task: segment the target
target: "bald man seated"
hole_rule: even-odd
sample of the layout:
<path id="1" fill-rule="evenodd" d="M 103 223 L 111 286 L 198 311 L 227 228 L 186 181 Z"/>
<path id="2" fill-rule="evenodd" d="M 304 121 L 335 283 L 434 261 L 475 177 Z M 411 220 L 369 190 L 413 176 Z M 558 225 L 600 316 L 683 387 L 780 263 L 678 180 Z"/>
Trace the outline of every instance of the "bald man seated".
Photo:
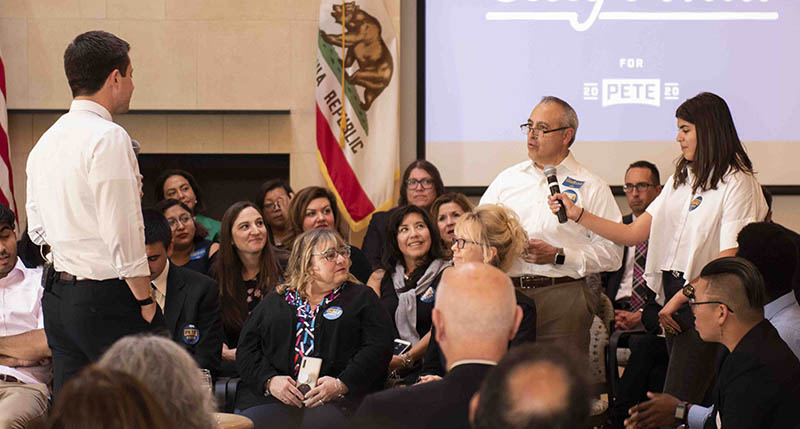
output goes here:
<path id="1" fill-rule="evenodd" d="M 590 409 L 589 389 L 581 368 L 575 362 L 574 358 L 553 347 L 539 344 L 528 344 L 512 349 L 487 376 L 480 390 L 472 399 L 470 405 L 470 414 L 473 429 L 569 429 L 586 427 Z"/>
<path id="2" fill-rule="evenodd" d="M 366 397 L 357 412 L 356 423 L 358 427 L 387 429 L 398 428 L 422 429 L 426 428 L 447 429 L 469 428 L 468 409 L 470 398 L 478 389 L 485 375 L 506 353 L 509 341 L 514 337 L 522 318 L 522 311 L 517 305 L 511 280 L 500 269 L 484 264 L 465 264 L 445 271 L 440 283 L 432 316 L 437 338 L 447 363 L 447 373 L 441 380 L 379 392 Z"/>

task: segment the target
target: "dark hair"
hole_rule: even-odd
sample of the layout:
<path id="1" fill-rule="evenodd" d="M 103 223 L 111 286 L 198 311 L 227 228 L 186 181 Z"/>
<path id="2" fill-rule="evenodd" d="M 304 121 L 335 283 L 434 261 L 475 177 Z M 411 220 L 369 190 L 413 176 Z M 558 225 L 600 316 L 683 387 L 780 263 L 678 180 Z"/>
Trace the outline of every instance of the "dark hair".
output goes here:
<path id="1" fill-rule="evenodd" d="M 414 269 L 406 283 L 415 285 L 422 275 L 429 264 L 434 260 L 444 258 L 444 253 L 441 244 L 441 240 L 438 228 L 433 222 L 429 214 L 425 209 L 412 205 L 407 205 L 399 207 L 393 211 L 386 225 L 386 233 L 387 241 L 384 246 L 384 250 L 382 254 L 381 264 L 382 268 L 386 271 L 386 275 L 390 276 L 394 273 L 397 263 L 405 265 L 405 260 L 403 255 L 399 248 L 397 239 L 398 229 L 406 216 L 416 213 L 421 216 L 429 231 L 431 242 L 430 249 L 423 260 L 421 265 L 417 267 L 405 267 L 407 275 L 411 269 Z"/>
<path id="2" fill-rule="evenodd" d="M 438 213 L 441 206 L 448 203 L 455 203 L 466 213 L 472 210 L 473 207 L 469 200 L 464 194 L 453 192 L 449 192 L 441 195 L 435 199 L 430 208 L 430 213 L 434 221 L 437 221 Z"/>
<path id="3" fill-rule="evenodd" d="M 588 384 L 583 374 L 585 370 L 578 365 L 572 356 L 552 347 L 539 344 L 524 344 L 511 349 L 487 375 L 482 383 L 473 428 L 478 429 L 522 428 L 529 429 L 568 429 L 585 427 L 590 413 L 590 400 Z M 561 374 L 566 380 L 568 393 L 563 409 L 548 410 L 548 414 L 541 414 L 531 410 L 525 413 L 512 412 L 519 404 L 520 399 L 510 396 L 510 375 L 539 363 L 549 364 L 560 369 Z M 548 392 L 541 392 L 543 396 Z"/>
<path id="4" fill-rule="evenodd" d="M 724 276 L 734 276 L 742 286 L 750 308 L 755 310 L 760 309 L 762 310 L 765 303 L 765 288 L 763 278 L 757 267 L 747 260 L 740 257 L 723 257 L 711 261 L 701 271 L 700 276 L 707 280 L 711 288 L 716 289 L 724 287 L 727 291 L 737 293 L 732 291 L 730 285 L 718 286 L 716 284 L 722 281 Z"/>
<path id="5" fill-rule="evenodd" d="M 108 428 L 131 429 L 144 428 L 165 429 L 175 427 L 171 419 L 155 396 L 147 388 L 144 384 L 133 376 L 119 370 L 103 368 L 96 365 L 90 365 L 68 382 L 60 393 L 48 418 L 46 426 L 49 429 L 97 429 Z"/>
<path id="6" fill-rule="evenodd" d="M 712 93 L 704 92 L 683 102 L 676 111 L 676 117 L 695 125 L 697 143 L 693 161 L 688 161 L 682 156 L 677 160 L 673 186 L 676 190 L 678 186 L 685 184 L 688 179 L 688 168 L 692 168 L 695 178 L 692 184 L 692 191 L 696 192 L 698 188 L 704 191 L 711 189 L 716 189 L 719 182 L 730 170 L 753 174 L 752 164 L 739 138 L 727 103 L 720 97 Z"/>
<path id="7" fill-rule="evenodd" d="M 758 269 L 762 275 L 765 283 L 766 298 L 768 302 L 792 291 L 792 283 L 798 264 L 798 252 L 797 245 L 787 229 L 777 224 L 765 222 L 747 224 L 739 233 L 737 238 L 738 246 L 737 256 L 752 262 Z"/>
<path id="8" fill-rule="evenodd" d="M 4 204 L 0 203 L 0 225 L 7 225 L 13 230 L 15 227 L 15 223 L 16 217 L 13 211 L 12 211 Z"/>
<path id="9" fill-rule="evenodd" d="M 130 61 L 129 55 L 130 45 L 125 41 L 110 33 L 103 31 L 90 31 L 79 35 L 69 44 L 64 53 L 64 64 L 65 72 L 73 97 L 96 94 L 103 86 L 112 70 L 119 70 L 120 74 L 125 77 Z"/>
<path id="10" fill-rule="evenodd" d="M 169 209 L 175 206 L 179 206 L 186 211 L 192 216 L 195 229 L 194 240 L 196 241 L 204 239 L 208 235 L 208 231 L 201 223 L 194 221 L 194 215 L 191 209 L 183 203 L 175 199 L 170 198 L 168 199 L 162 200 L 157 203 L 154 208 L 165 216 L 165 212 Z"/>
<path id="11" fill-rule="evenodd" d="M 41 253 L 45 253 L 49 252 L 49 245 L 44 245 L 42 250 L 39 245 L 35 244 L 32 240 L 29 234 L 27 226 L 21 235 L 21 236 L 17 242 L 17 252 L 18 256 L 26 267 L 33 268 L 43 266 L 46 262 Z"/>
<path id="12" fill-rule="evenodd" d="M 155 188 L 156 194 L 155 201 L 161 201 L 165 199 L 164 190 L 164 184 L 169 177 L 176 175 L 184 177 L 188 182 L 196 198 L 197 202 L 193 211 L 189 210 L 194 214 L 202 213 L 205 209 L 202 196 L 202 190 L 193 175 L 186 171 L 177 169 L 171 169 L 163 172 L 157 179 Z"/>
<path id="13" fill-rule="evenodd" d="M 233 224 L 243 210 L 249 207 L 253 208 L 260 214 L 262 213 L 255 204 L 249 201 L 239 201 L 230 206 L 222 217 L 220 233 L 220 248 L 217 255 L 215 270 L 220 291 L 221 322 L 226 333 L 240 332 L 248 313 L 248 309 L 242 274 L 243 265 L 234 245 L 232 234 Z M 257 288 L 264 297 L 280 282 L 280 270 L 268 239 L 259 259 L 260 268 L 257 278 Z"/>
<path id="14" fill-rule="evenodd" d="M 159 211 L 155 209 L 143 209 L 142 212 L 145 231 L 145 244 L 147 245 L 160 242 L 164 245 L 164 250 L 168 249 L 172 241 L 172 232 L 168 222 L 164 215 Z"/>
<path id="15" fill-rule="evenodd" d="M 287 195 L 290 196 L 293 192 L 292 188 L 287 182 L 287 181 L 281 178 L 273 179 L 264 182 L 261 186 L 258 194 L 253 202 L 259 207 L 263 206 L 265 197 L 267 193 L 277 188 L 283 188 Z"/>
<path id="16" fill-rule="evenodd" d="M 408 180 L 412 170 L 417 168 L 426 171 L 432 178 L 437 197 L 444 193 L 444 186 L 439 171 L 433 164 L 426 160 L 416 160 L 409 165 L 404 172 L 402 178 L 399 198 L 398 201 L 398 206 L 409 205 L 407 194 L 407 180 Z"/>
<path id="17" fill-rule="evenodd" d="M 657 185 L 661 184 L 660 178 L 660 174 L 658 168 L 652 162 L 642 160 L 631 163 L 626 170 L 626 174 L 633 168 L 645 168 L 650 170 L 651 174 L 651 179 L 654 183 L 651 184 Z"/>
<path id="18" fill-rule="evenodd" d="M 338 232 L 342 237 L 346 236 L 344 229 L 344 222 L 338 207 L 337 201 L 333 193 L 326 188 L 315 186 L 311 186 L 302 189 L 296 193 L 289 206 L 287 219 L 289 227 L 292 232 L 292 239 L 288 242 L 293 243 L 293 238 L 303 233 L 303 222 L 308 205 L 314 200 L 320 198 L 326 198 L 330 204 L 334 220 L 334 230 Z"/>
<path id="19" fill-rule="evenodd" d="M 772 194 L 769 190 L 767 186 L 763 185 L 761 185 L 761 189 L 767 205 L 768 207 L 768 211 L 772 210 L 773 199 L 773 195 Z"/>

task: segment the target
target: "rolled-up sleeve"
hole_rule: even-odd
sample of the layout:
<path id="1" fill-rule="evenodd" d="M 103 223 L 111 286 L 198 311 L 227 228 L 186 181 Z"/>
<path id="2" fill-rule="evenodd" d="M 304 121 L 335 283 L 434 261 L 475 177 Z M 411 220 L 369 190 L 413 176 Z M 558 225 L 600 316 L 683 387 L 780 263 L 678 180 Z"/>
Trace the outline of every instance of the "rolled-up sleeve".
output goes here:
<path id="1" fill-rule="evenodd" d="M 727 190 L 722 207 L 722 213 L 720 235 L 720 250 L 724 250 L 738 247 L 737 239 L 739 233 L 743 227 L 750 223 L 763 221 L 767 213 L 766 201 L 758 183 L 752 175 L 744 174 L 732 176 L 729 180 L 735 180 Z"/>
<path id="2" fill-rule="evenodd" d="M 120 128 L 115 128 L 104 134 L 103 139 L 96 145 L 89 161 L 88 172 L 88 184 L 93 195 L 97 212 L 98 232 L 107 247 L 112 258 L 111 263 L 120 278 L 148 276 L 149 272 L 145 250 L 144 229 L 138 183 L 138 167 L 128 135 Z"/>

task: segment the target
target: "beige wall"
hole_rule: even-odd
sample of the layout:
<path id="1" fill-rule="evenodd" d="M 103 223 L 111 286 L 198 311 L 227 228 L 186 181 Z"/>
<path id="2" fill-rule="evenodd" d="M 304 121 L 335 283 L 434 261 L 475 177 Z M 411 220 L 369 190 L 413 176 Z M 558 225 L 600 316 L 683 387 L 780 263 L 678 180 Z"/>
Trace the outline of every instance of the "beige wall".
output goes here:
<path id="1" fill-rule="evenodd" d="M 248 113 L 226 114 L 129 114 L 115 117 L 141 144 L 144 153 L 289 153 L 291 161 L 291 185 L 296 188 L 324 184 L 316 159 L 314 72 L 320 0 L 0 0 L 0 45 L 7 71 L 8 105 L 10 109 L 68 109 L 70 95 L 63 69 L 63 52 L 70 40 L 79 33 L 93 29 L 112 31 L 130 43 L 135 85 L 131 108 L 151 110 L 289 110 L 290 114 Z M 57 118 L 58 113 L 10 113 L 9 121 L 12 161 L 17 202 L 23 206 L 25 199 L 25 160 L 34 143 Z M 400 0 L 385 0 L 396 34 L 400 35 Z"/>

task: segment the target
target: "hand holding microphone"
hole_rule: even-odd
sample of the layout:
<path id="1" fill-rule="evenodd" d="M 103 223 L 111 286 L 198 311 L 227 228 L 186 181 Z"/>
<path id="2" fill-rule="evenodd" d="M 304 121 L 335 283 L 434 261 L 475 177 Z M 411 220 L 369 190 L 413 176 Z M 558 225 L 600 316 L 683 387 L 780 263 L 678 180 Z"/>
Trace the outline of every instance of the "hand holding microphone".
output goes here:
<path id="1" fill-rule="evenodd" d="M 552 196 L 548 196 L 548 201 L 552 212 L 557 215 L 559 219 L 559 223 L 565 223 L 569 220 L 578 221 L 582 213 L 583 209 L 575 205 L 571 199 L 565 195 L 561 193 L 556 176 L 556 171 L 555 167 L 547 165 L 544 169 Z"/>

